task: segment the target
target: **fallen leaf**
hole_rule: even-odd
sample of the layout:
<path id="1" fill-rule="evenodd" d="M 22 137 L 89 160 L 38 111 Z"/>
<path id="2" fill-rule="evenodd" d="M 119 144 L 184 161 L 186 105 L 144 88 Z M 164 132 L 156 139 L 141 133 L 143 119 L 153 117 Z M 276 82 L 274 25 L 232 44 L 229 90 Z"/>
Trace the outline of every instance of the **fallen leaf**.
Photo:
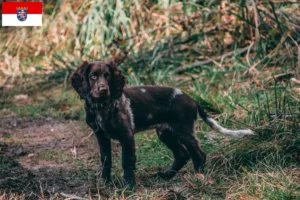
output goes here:
<path id="1" fill-rule="evenodd" d="M 205 178 L 205 177 L 202 173 L 198 173 L 194 175 L 194 177 L 202 182 L 204 182 Z"/>
<path id="2" fill-rule="evenodd" d="M 19 94 L 21 95 L 16 95 L 15 94 L 14 99 L 19 100 L 24 100 L 28 99 L 28 95 L 26 94 Z"/>
<path id="3" fill-rule="evenodd" d="M 28 95 L 26 94 L 18 94 L 20 95 L 15 95 L 14 98 L 14 103 L 19 106 L 25 106 L 30 104 L 31 102 L 31 101 Z"/>
<path id="4" fill-rule="evenodd" d="M 28 154 L 28 158 L 30 158 L 34 157 L 34 154 L 30 153 L 32 154 Z"/>
<path id="5" fill-rule="evenodd" d="M 300 88 L 292 88 L 293 91 L 298 93 L 299 95 L 300 93 Z"/>
<path id="6" fill-rule="evenodd" d="M 208 178 L 207 182 L 212 185 L 213 184 L 215 183 L 215 180 L 211 178 Z"/>
<path id="7" fill-rule="evenodd" d="M 299 80 L 295 78 L 291 78 L 291 80 L 290 78 L 291 82 L 298 84 L 300 84 L 300 80 Z"/>
<path id="8" fill-rule="evenodd" d="M 70 106 L 66 105 L 63 105 L 61 108 L 62 111 L 65 111 L 70 109 Z"/>

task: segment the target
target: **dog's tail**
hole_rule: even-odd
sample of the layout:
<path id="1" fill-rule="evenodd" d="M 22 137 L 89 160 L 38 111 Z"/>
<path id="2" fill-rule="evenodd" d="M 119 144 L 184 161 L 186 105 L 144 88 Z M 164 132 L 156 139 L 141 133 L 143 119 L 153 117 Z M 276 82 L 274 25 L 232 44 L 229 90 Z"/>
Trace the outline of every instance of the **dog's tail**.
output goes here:
<path id="1" fill-rule="evenodd" d="M 199 104 L 197 102 L 198 112 L 200 116 L 204 121 L 207 124 L 214 130 L 225 135 L 228 135 L 237 137 L 247 135 L 253 135 L 254 133 L 254 132 L 248 129 L 236 130 L 232 130 L 225 128 L 220 125 L 213 119 L 209 116 L 205 112 Z"/>

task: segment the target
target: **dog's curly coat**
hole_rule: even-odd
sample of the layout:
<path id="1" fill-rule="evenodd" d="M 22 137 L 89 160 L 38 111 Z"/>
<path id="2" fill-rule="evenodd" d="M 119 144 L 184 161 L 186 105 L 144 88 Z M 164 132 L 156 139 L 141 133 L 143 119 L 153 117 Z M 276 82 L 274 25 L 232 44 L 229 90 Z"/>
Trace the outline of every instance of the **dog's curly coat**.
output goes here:
<path id="1" fill-rule="evenodd" d="M 174 157 L 174 161 L 171 167 L 167 171 L 158 173 L 159 176 L 166 179 L 173 177 L 188 161 L 191 157 L 196 172 L 202 172 L 206 159 L 206 155 L 200 148 L 197 140 L 194 135 L 194 126 L 198 113 L 206 123 L 213 129 L 223 134 L 235 136 L 240 136 L 253 134 L 252 130 L 230 130 L 222 127 L 205 113 L 199 104 L 179 89 L 165 87 L 149 86 L 125 87 L 125 76 L 118 68 L 114 61 L 106 62 L 99 62 L 83 62 L 81 66 L 71 75 L 70 82 L 81 98 L 85 100 L 86 122 L 95 132 L 100 148 L 101 160 L 103 167 L 101 178 L 105 180 L 110 180 L 112 162 L 111 151 L 111 139 L 116 139 L 121 143 L 122 149 L 122 166 L 124 170 L 124 178 L 127 183 L 131 184 L 135 184 L 135 174 L 134 174 L 136 159 L 135 150 L 134 133 L 148 129 L 156 129 L 159 138 L 173 153 Z"/>

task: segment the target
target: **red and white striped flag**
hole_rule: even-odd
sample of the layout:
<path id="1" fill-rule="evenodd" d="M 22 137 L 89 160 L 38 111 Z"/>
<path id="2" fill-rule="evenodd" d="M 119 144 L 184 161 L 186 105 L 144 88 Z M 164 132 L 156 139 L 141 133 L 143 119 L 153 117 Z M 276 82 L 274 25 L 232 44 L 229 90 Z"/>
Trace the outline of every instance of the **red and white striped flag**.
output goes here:
<path id="1" fill-rule="evenodd" d="M 2 26 L 42 26 L 42 2 L 2 2 Z"/>

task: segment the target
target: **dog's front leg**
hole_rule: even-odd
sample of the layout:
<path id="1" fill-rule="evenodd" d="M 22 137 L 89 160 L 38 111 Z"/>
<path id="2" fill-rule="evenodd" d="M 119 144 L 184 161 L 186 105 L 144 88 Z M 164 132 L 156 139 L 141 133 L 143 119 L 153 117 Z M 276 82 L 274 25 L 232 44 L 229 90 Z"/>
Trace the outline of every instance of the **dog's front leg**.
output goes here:
<path id="1" fill-rule="evenodd" d="M 101 158 L 102 168 L 101 179 L 106 182 L 109 182 L 111 179 L 111 170 L 112 164 L 111 145 L 111 139 L 105 136 L 101 130 L 97 130 L 99 131 L 95 132 L 100 149 Z"/>
<path id="2" fill-rule="evenodd" d="M 135 185 L 135 173 L 134 173 L 136 161 L 135 146 L 135 144 L 134 137 L 131 131 L 127 130 L 126 130 L 124 134 L 124 131 L 121 137 L 120 136 L 120 141 L 122 148 L 122 165 L 124 172 L 124 173 L 123 177 L 126 183 L 131 185 Z"/>
<path id="3" fill-rule="evenodd" d="M 101 158 L 102 168 L 101 179 L 105 180 L 103 181 L 105 182 L 109 182 L 111 178 L 112 156 L 111 158 L 111 142 L 110 138 L 107 137 L 101 129 L 99 129 L 95 122 L 96 115 L 92 112 L 91 113 L 88 107 L 85 107 L 86 111 L 86 123 L 93 129 L 97 139 L 100 149 Z"/>

